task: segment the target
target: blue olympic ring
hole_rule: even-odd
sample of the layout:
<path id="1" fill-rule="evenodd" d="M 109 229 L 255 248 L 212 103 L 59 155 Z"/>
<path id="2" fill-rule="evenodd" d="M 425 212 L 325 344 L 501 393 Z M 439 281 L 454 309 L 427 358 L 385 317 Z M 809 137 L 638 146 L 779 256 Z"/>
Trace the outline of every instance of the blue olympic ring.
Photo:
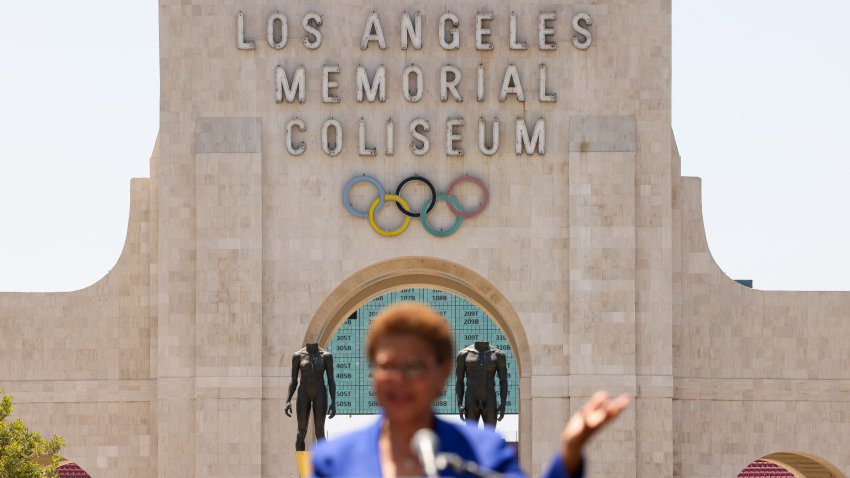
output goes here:
<path id="1" fill-rule="evenodd" d="M 386 189 L 374 178 L 364 174 L 351 179 L 345 184 L 342 196 L 343 204 L 347 211 L 358 218 L 368 219 L 373 229 L 378 233 L 384 236 L 394 236 L 402 233 L 406 228 L 411 217 L 419 217 L 424 229 L 430 234 L 437 237 L 446 237 L 455 233 L 459 228 L 465 218 L 471 218 L 481 213 L 487 207 L 489 200 L 489 191 L 481 180 L 470 176 L 462 176 L 453 181 L 448 194 L 438 194 L 428 180 L 418 175 L 411 176 L 400 183 L 395 195 L 386 193 Z M 451 195 L 451 191 L 460 183 L 470 181 L 481 189 L 482 201 L 478 208 L 468 212 L 464 212 L 458 199 Z M 430 188 L 431 197 L 426 198 L 419 213 L 414 213 L 400 195 L 402 187 L 409 182 L 415 180 L 423 183 Z M 405 221 L 398 229 L 391 231 L 384 230 L 375 223 L 375 216 L 382 208 L 387 199 L 394 201 L 405 216 Z M 377 192 L 377 197 L 371 202 L 371 206 L 368 211 L 359 211 L 352 206 L 350 200 L 350 191 L 353 186 L 362 182 L 367 182 L 373 185 Z M 455 222 L 447 230 L 438 230 L 431 226 L 426 217 L 434 207 L 437 201 L 445 201 L 456 218 Z"/>
<path id="2" fill-rule="evenodd" d="M 376 214 L 383 206 L 386 194 L 384 189 L 380 183 L 375 179 L 365 175 L 364 175 L 350 179 L 346 184 L 343 191 L 343 204 L 348 211 L 355 216 L 364 219 L 369 218 L 369 212 L 362 212 L 358 211 L 351 206 L 349 198 L 350 189 L 356 184 L 362 182 L 369 182 L 377 189 L 379 202 L 375 209 Z"/>

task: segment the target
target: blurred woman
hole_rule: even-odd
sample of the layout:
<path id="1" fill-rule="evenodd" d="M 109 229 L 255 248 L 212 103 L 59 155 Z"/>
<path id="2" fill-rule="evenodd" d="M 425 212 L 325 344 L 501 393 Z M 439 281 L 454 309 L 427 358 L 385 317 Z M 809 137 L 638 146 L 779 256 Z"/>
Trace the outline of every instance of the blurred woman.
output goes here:
<path id="1" fill-rule="evenodd" d="M 380 314 L 371 325 L 366 341 L 367 352 L 372 369 L 372 382 L 376 397 L 383 408 L 383 415 L 374 425 L 333 440 L 317 443 L 312 456 L 314 474 L 318 477 L 379 477 L 423 476 L 423 467 L 411 447 L 411 440 L 417 431 L 424 428 L 433 430 L 439 439 L 441 452 L 450 452 L 476 464 L 483 469 L 510 476 L 525 476 L 519 465 L 515 451 L 493 430 L 450 423 L 436 417 L 431 406 L 443 389 L 452 367 L 454 348 L 451 331 L 446 321 L 432 309 L 421 304 L 403 303 L 389 308 Z M 552 461 L 544 476 L 577 478 L 583 475 L 582 448 L 590 436 L 618 415 L 630 402 L 626 395 L 613 400 L 600 391 L 566 423 Z M 457 476 L 453 470 L 442 470 L 440 476 Z"/>

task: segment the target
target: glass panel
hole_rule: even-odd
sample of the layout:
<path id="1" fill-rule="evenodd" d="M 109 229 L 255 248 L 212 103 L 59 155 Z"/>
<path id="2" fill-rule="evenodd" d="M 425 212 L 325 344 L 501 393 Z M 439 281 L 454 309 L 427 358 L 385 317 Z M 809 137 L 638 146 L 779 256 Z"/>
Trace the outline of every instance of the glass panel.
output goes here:
<path id="1" fill-rule="evenodd" d="M 346 320 L 332 340 L 328 349 L 334 356 L 337 392 L 337 413 L 341 415 L 372 415 L 380 412 L 371 390 L 368 364 L 364 344 L 369 324 L 379 312 L 389 305 L 402 301 L 414 300 L 431 306 L 447 320 L 454 333 L 456 349 L 455 353 L 476 341 L 487 341 L 505 353 L 507 359 L 509 391 L 506 414 L 518 414 L 518 395 L 519 387 L 515 356 L 506 335 L 486 313 L 465 299 L 449 292 L 435 289 L 410 288 L 386 293 L 375 298 L 360 308 Z M 455 381 L 454 367 L 443 394 L 434 405 L 437 414 L 455 414 L 457 410 L 454 385 Z"/>

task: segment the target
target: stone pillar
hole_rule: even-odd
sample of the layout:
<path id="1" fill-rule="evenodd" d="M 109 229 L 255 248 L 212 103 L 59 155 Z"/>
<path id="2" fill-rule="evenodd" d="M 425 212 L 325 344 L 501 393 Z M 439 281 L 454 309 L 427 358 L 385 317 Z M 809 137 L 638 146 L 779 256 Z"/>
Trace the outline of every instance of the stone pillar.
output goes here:
<path id="1" fill-rule="evenodd" d="M 197 122 L 195 168 L 197 260 L 196 287 L 196 318 L 195 416 L 196 424 L 195 477 L 261 477 L 262 353 L 262 183 L 261 122 L 259 118 L 200 118 Z"/>
<path id="2" fill-rule="evenodd" d="M 570 212 L 570 383 L 571 407 L 573 412 L 597 389 L 604 388 L 613 393 L 636 393 L 636 344 L 635 335 L 636 259 L 635 200 L 636 129 L 634 116 L 573 116 L 570 126 L 569 180 Z M 594 441 L 588 453 L 591 458 L 593 474 L 597 476 L 636 476 L 634 423 L 636 407 L 632 407 L 602 435 Z"/>
<path id="3" fill-rule="evenodd" d="M 160 135 L 160 158 L 156 169 L 157 218 L 157 260 L 152 281 L 156 288 L 156 343 L 155 376 L 157 380 L 157 389 L 155 413 L 156 429 L 156 476 L 160 478 L 182 478 L 194 476 L 195 425 L 194 420 L 195 316 L 195 227 L 184 227 L 195 221 L 194 172 L 192 165 L 191 144 L 181 138 L 193 138 L 192 123 L 178 120 L 174 115 L 162 113 Z M 162 95 L 168 96 L 167 88 Z"/>

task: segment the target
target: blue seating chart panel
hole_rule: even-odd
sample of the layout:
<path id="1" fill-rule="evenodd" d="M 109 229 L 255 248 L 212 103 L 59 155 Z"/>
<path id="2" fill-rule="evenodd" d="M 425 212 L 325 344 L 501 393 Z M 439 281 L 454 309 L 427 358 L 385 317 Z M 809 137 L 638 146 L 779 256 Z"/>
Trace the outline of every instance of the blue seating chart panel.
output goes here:
<path id="1" fill-rule="evenodd" d="M 477 341 L 486 341 L 506 354 L 507 366 L 508 395 L 506 413 L 511 414 L 518 413 L 519 383 L 515 357 L 509 341 L 497 324 L 483 311 L 465 299 L 446 291 L 431 289 L 415 288 L 389 292 L 375 298 L 360 308 L 345 321 L 329 344 L 328 350 L 334 357 L 337 398 L 337 413 L 342 415 L 379 414 L 379 405 L 371 389 L 371 375 L 365 348 L 365 339 L 369 325 L 380 312 L 389 305 L 405 301 L 416 301 L 429 305 L 447 320 L 454 334 L 456 353 Z M 457 412 L 454 367 L 442 394 L 435 403 L 435 411 L 439 414 L 453 414 Z M 496 378 L 497 397 L 500 384 Z"/>

